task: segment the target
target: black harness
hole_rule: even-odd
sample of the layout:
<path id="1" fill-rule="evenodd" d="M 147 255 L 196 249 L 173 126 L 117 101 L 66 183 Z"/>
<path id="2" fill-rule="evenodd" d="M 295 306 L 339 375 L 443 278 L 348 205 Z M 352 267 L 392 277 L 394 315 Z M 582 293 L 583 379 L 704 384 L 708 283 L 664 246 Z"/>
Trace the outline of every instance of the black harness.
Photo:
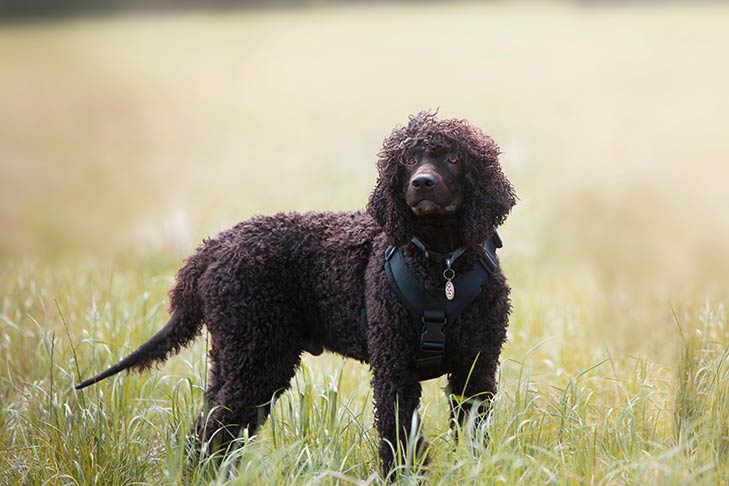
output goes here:
<path id="1" fill-rule="evenodd" d="M 460 272 L 453 279 L 452 283 L 456 290 L 452 300 L 448 300 L 443 291 L 429 292 L 419 281 L 414 278 L 407 265 L 399 248 L 395 247 L 388 247 L 385 253 L 385 269 L 388 279 L 408 311 L 414 325 L 421 330 L 420 341 L 417 353 L 418 374 L 421 381 L 439 377 L 446 372 L 443 359 L 445 347 L 445 329 L 448 324 L 454 322 L 458 317 L 480 294 L 490 275 L 498 269 L 498 263 L 496 259 L 496 249 L 502 247 L 501 239 L 495 232 L 493 237 L 483 244 L 484 254 L 478 259 L 478 263 L 468 270 Z M 435 257 L 452 263 L 454 254 L 461 255 L 464 251 L 460 249 L 447 255 Z M 434 256 L 420 242 L 413 241 L 429 258 Z"/>

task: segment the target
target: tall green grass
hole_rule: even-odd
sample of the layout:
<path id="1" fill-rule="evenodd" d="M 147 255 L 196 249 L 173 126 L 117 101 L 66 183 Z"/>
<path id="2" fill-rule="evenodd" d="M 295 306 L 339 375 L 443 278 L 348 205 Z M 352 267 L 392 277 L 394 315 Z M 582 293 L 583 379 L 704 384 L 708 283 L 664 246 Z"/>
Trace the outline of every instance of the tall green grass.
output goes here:
<path id="1" fill-rule="evenodd" d="M 158 482 L 186 484 L 245 484 L 382 482 L 377 460 L 377 437 L 373 427 L 367 368 L 332 356 L 306 358 L 291 387 L 275 404 L 272 416 L 255 439 L 243 443 L 221 463 L 217 457 L 198 462 L 191 456 L 189 431 L 204 405 L 205 343 L 204 337 L 161 370 L 138 375 L 120 375 L 79 393 L 72 384 L 109 364 L 149 337 L 166 319 L 162 306 L 169 279 L 140 268 L 114 267 L 45 272 L 31 266 L 14 265 L 3 270 L 2 344 L 4 360 L 0 389 L 3 399 L 0 427 L 2 483 L 13 484 L 125 484 Z M 729 480 L 727 453 L 729 445 L 729 336 L 724 305 L 708 303 L 698 310 L 677 310 L 673 323 L 675 362 L 664 365 L 643 356 L 615 356 L 606 348 L 592 353 L 584 347 L 590 339 L 564 349 L 549 348 L 558 335 L 524 349 L 506 348 L 500 383 L 490 420 L 477 426 L 471 421 L 462 429 L 450 427 L 442 379 L 425 384 L 421 425 L 430 443 L 427 465 L 412 459 L 399 465 L 402 481 L 415 483 L 424 478 L 435 484 L 472 483 L 589 483 L 720 484 Z M 514 326 L 519 326 L 521 312 L 517 307 Z"/>

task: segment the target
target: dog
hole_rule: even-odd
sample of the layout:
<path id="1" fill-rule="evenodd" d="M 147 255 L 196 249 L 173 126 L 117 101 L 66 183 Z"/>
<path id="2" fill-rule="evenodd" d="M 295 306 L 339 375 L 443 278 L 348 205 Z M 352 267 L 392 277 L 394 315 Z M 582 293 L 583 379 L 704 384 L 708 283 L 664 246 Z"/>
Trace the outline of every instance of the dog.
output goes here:
<path id="1" fill-rule="evenodd" d="M 424 111 L 409 117 L 407 125 L 393 129 L 377 156 L 378 179 L 365 211 L 288 213 L 254 217 L 204 241 L 184 263 L 169 294 L 171 319 L 146 343 L 106 371 L 75 386 L 78 390 L 126 369 L 144 370 L 167 359 L 198 336 L 204 323 L 210 336 L 210 373 L 206 394 L 211 412 L 206 423 L 200 421 L 196 433 L 200 443 L 211 443 L 215 450 L 224 450 L 245 431 L 251 436 L 267 417 L 271 400 L 288 387 L 304 351 L 317 355 L 327 350 L 371 365 L 376 427 L 380 437 L 380 456 L 384 472 L 390 471 L 396 454 L 401 454 L 420 400 L 421 380 L 447 373 L 449 390 L 477 399 L 452 407 L 451 415 L 462 423 L 475 403 L 485 408 L 496 391 L 496 374 L 511 308 L 508 284 L 495 257 L 496 228 L 502 224 L 517 200 L 514 190 L 498 162 L 499 149 L 492 139 L 464 120 L 438 119 L 435 113 Z M 411 302 L 417 293 L 433 307 L 418 320 L 418 305 Z M 446 310 L 466 291 L 470 300 L 457 314 Z M 466 290 L 462 275 L 473 280 Z"/>

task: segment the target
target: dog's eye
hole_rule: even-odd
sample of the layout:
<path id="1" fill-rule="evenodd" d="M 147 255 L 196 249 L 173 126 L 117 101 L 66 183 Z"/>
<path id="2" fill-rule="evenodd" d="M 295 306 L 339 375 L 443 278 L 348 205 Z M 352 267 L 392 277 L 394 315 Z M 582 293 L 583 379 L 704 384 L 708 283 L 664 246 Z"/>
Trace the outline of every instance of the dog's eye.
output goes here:
<path id="1" fill-rule="evenodd" d="M 417 163 L 417 159 L 415 157 L 411 156 L 406 158 L 405 163 L 407 165 L 414 165 Z"/>
<path id="2" fill-rule="evenodd" d="M 454 164 L 458 163 L 459 160 L 457 155 L 453 154 L 450 154 L 447 159 L 449 163 Z"/>

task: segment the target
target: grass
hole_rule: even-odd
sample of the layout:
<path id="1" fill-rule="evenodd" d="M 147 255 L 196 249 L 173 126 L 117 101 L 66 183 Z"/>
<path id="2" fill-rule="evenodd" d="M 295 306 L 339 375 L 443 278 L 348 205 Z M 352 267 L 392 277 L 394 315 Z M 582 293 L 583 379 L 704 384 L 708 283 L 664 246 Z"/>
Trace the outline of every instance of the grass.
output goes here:
<path id="1" fill-rule="evenodd" d="M 374 180 L 373 156 L 388 130 L 411 112 L 438 105 L 445 116 L 467 117 L 490 133 L 503 146 L 502 162 L 522 199 L 503 229 L 502 265 L 512 284 L 514 309 L 491 420 L 479 428 L 470 423 L 457 442 L 449 424 L 443 378 L 424 383 L 421 424 L 430 442 L 430 464 L 401 463 L 402 483 L 726 484 L 729 479 L 729 333 L 726 313 L 729 227 L 726 217 L 729 140 L 721 135 L 729 72 L 722 60 L 729 9 L 720 4 L 583 7 L 550 3 L 500 3 L 484 5 L 365 6 L 128 16 L 0 25 L 0 297 L 0 484 L 381 484 L 368 368 L 332 355 L 306 356 L 290 390 L 280 398 L 263 430 L 219 465 L 213 459 L 191 466 L 186 441 L 193 419 L 204 405 L 206 339 L 201 339 L 159 370 L 140 375 L 121 375 L 78 393 L 72 384 L 111 364 L 151 336 L 167 320 L 165 294 L 182 259 L 203 237 L 251 215 L 282 210 L 362 208 Z"/>
<path id="2" fill-rule="evenodd" d="M 0 438 L 7 453 L 2 456 L 3 484 L 80 483 L 128 484 L 154 482 L 223 484 L 379 481 L 367 368 L 332 356 L 306 359 L 290 391 L 283 395 L 259 437 L 241 447 L 219 468 L 208 462 L 191 469 L 185 439 L 194 417 L 202 406 L 205 371 L 203 338 L 163 370 L 138 376 L 118 376 L 83 393 L 72 390 L 73 382 L 115 361 L 156 330 L 165 318 L 163 294 L 170 280 L 143 268 L 68 272 L 45 272 L 14 265 L 4 272 L 3 344 L 4 370 L 0 384 L 3 402 Z M 447 425 L 447 398 L 441 393 L 442 380 L 426 383 L 423 403 L 425 431 L 432 443 L 428 468 L 402 464 L 405 482 L 425 477 L 434 484 L 472 483 L 581 483 L 648 482 L 652 484 L 723 483 L 729 478 L 726 450 L 729 446 L 729 337 L 724 306 L 708 304 L 697 310 L 679 310 L 662 341 L 674 344 L 675 362 L 665 366 L 641 356 L 613 355 L 607 345 L 597 345 L 584 337 L 569 340 L 554 336 L 523 349 L 517 338 L 507 347 L 492 419 L 486 427 L 471 428 L 458 443 Z"/>

